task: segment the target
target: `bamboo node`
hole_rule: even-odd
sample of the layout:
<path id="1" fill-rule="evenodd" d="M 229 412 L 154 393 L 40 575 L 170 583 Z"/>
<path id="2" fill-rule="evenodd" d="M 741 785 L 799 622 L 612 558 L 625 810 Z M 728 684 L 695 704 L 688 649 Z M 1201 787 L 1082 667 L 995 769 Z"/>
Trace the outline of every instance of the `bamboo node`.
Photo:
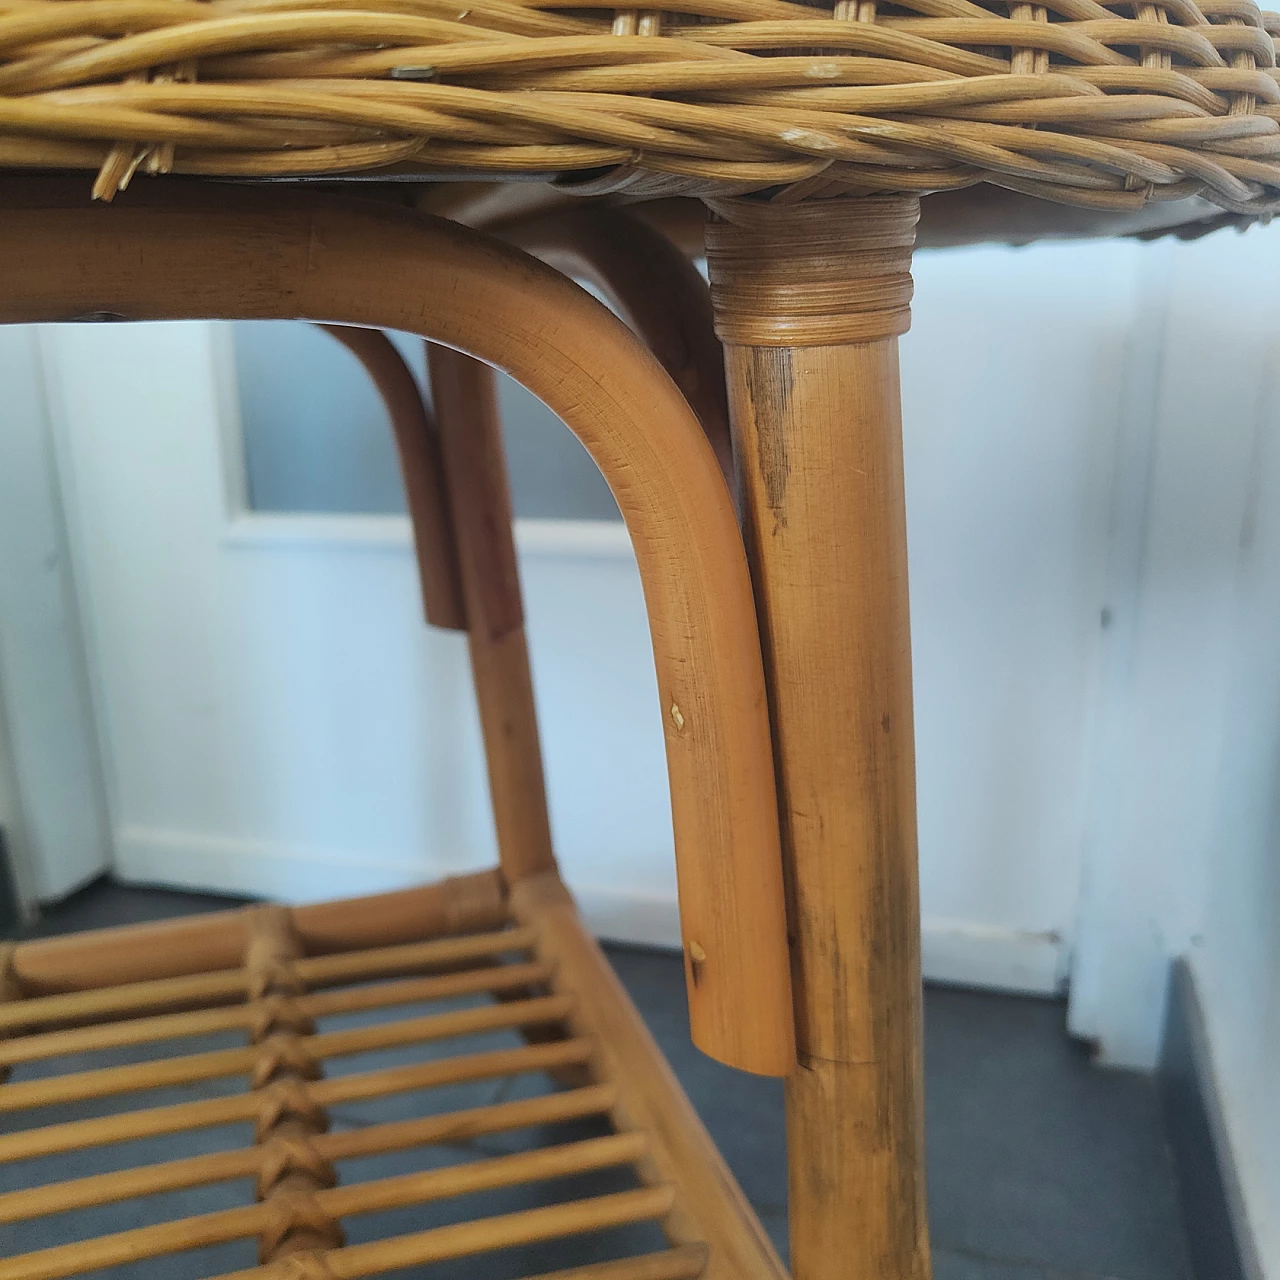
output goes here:
<path id="1" fill-rule="evenodd" d="M 259 1239 L 259 1254 L 261 1261 L 268 1262 L 277 1251 L 286 1244 L 290 1236 L 301 1233 L 322 1242 L 326 1248 L 340 1248 L 345 1242 L 345 1235 L 340 1224 L 326 1212 L 314 1195 L 309 1192 L 291 1189 L 277 1192 L 265 1204 L 271 1215 L 261 1231 Z"/>

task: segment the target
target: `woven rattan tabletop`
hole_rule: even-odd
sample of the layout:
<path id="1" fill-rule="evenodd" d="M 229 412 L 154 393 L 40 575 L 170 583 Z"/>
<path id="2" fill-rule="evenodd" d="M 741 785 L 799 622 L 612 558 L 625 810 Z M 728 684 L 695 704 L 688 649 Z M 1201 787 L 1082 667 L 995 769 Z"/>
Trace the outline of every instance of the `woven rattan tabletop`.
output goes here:
<path id="1" fill-rule="evenodd" d="M 1273 41 L 1280 19 L 1245 0 L 1022 3 L 1018 0 L 840 0 L 834 11 L 781 0 L 676 0 L 662 11 L 553 6 L 545 0 L 0 0 L 0 168 L 92 171 L 97 195 L 110 198 L 136 172 L 282 178 L 369 174 L 555 178 L 585 193 L 623 192 L 632 197 L 721 196 L 768 190 L 784 201 L 837 194 L 955 192 L 982 183 L 1112 215 L 1194 197 L 1237 217 L 1266 216 L 1280 204 L 1280 94 Z"/>

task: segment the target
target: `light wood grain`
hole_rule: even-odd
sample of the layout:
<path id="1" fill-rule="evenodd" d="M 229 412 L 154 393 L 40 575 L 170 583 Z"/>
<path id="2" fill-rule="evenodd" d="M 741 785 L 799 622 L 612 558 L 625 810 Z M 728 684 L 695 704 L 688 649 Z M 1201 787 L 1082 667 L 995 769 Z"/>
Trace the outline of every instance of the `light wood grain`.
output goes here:
<path id="1" fill-rule="evenodd" d="M 440 430 L 445 473 L 465 601 L 469 652 L 483 735 L 492 806 L 503 873 L 509 883 L 555 867 L 526 638 L 505 458 L 494 370 L 456 351 L 429 343 L 427 357 L 433 401 Z"/>
<path id="2" fill-rule="evenodd" d="M 253 1047 L 207 1051 L 10 1083 L 0 1094 L 0 1113 L 122 1094 L 134 1091 L 250 1074 L 259 1055 Z M 561 994 L 482 1006 L 309 1036 L 305 1048 L 316 1062 L 391 1048 L 489 1032 L 559 1022 L 572 1008 L 572 999 Z M 309 1018 L 310 1003 L 304 998 L 290 1001 L 290 1008 L 300 1017 Z M 268 1006 L 268 1017 L 255 1020 L 258 1025 L 269 1022 L 275 1011 Z"/>
<path id="3" fill-rule="evenodd" d="M 20 942 L 12 954 L 13 975 L 27 996 L 102 987 L 106 978 L 113 987 L 150 980 L 195 975 L 238 968 L 245 944 L 244 916 L 237 910 Z M 499 927 L 506 919 L 502 881 L 495 872 L 488 871 L 398 892 L 292 908 L 294 925 L 307 953 L 314 955 L 417 941 L 439 935 Z M 112 955 L 110 970 L 104 973 L 102 955 Z"/>
<path id="4" fill-rule="evenodd" d="M 92 310 L 133 318 L 290 317 L 406 330 L 473 354 L 512 373 L 563 418 L 587 447 L 612 487 L 635 545 L 651 626 L 668 757 L 692 1029 L 700 1048 L 728 1063 L 763 1073 L 785 1074 L 795 1062 L 777 821 L 764 685 L 749 577 L 731 500 L 712 450 L 679 391 L 626 327 L 580 289 L 526 256 L 457 226 L 399 209 L 340 202 L 311 194 L 222 190 L 193 193 L 166 182 L 163 191 L 107 208 L 85 209 L 63 190 L 26 185 L 1 197 L 0 275 L 5 281 L 0 320 L 55 320 Z"/>
<path id="5" fill-rule="evenodd" d="M 623 1133 L 414 1173 L 314 1191 L 314 1202 L 334 1218 L 360 1215 L 599 1170 L 632 1162 L 644 1152 L 644 1135 Z M 265 1203 L 164 1222 L 0 1259 L 0 1280 L 50 1280 L 250 1237 L 270 1223 L 271 1206 Z"/>

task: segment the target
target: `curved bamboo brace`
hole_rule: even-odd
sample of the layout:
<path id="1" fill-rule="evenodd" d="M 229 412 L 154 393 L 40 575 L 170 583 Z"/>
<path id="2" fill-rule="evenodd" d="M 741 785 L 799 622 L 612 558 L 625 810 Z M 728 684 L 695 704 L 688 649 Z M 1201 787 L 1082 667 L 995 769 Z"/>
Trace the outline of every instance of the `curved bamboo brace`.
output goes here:
<path id="1" fill-rule="evenodd" d="M 569 275 L 586 281 L 599 290 L 649 348 L 685 396 L 704 429 L 731 488 L 733 484 L 733 462 L 722 346 L 715 333 L 709 288 L 686 254 L 649 223 L 623 210 L 579 203 L 573 208 L 553 210 L 488 225 L 485 230 Z"/>
<path id="2" fill-rule="evenodd" d="M 56 184 L 22 182 L 5 191 L 0 219 L 0 322 L 56 321 L 94 315 L 141 319 L 214 318 L 298 318 L 411 331 L 503 368 L 545 401 L 576 433 L 611 485 L 633 539 L 650 618 L 668 758 L 691 1021 L 695 1041 L 706 1053 L 732 1065 L 764 1074 L 786 1074 L 795 1058 L 775 788 L 761 657 L 749 578 L 732 504 L 711 448 L 679 392 L 621 322 L 566 279 L 516 251 L 459 226 L 396 208 L 289 192 L 171 187 L 108 207 L 85 207 L 78 193 Z"/>
<path id="3" fill-rule="evenodd" d="M 392 342 L 381 330 L 321 323 L 317 327 L 332 336 L 359 360 L 379 393 L 389 417 L 397 449 L 414 540 L 424 611 L 428 623 L 437 627 L 463 631 L 467 625 L 458 568 L 457 550 L 447 505 L 438 435 L 413 375 Z"/>

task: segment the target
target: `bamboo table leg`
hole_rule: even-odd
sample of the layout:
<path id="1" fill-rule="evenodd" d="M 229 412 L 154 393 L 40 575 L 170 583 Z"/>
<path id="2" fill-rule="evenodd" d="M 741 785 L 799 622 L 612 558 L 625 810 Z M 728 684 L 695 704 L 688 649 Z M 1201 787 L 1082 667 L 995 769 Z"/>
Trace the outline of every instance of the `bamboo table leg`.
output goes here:
<path id="1" fill-rule="evenodd" d="M 913 197 L 822 200 L 792 207 L 735 201 L 716 206 L 707 246 L 719 335 L 724 343 L 746 541 L 760 620 L 778 771 L 800 1062 L 787 1084 L 792 1269 L 795 1280 L 925 1280 L 929 1273 L 923 1168 L 920 975 L 912 707 L 897 340 L 909 323 L 910 255 L 919 204 Z"/>

